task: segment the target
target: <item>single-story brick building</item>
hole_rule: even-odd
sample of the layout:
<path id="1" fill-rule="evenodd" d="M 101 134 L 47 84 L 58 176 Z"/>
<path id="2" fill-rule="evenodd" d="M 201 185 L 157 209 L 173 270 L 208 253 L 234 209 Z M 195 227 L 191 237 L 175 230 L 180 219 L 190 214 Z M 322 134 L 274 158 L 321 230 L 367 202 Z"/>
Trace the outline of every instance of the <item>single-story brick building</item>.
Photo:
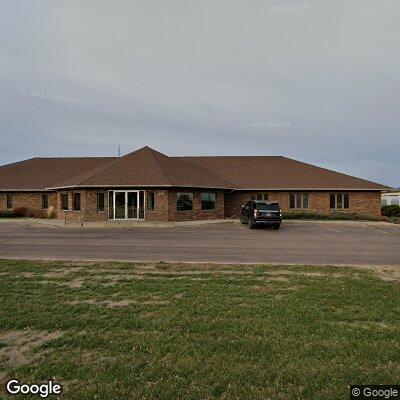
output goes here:
<path id="1" fill-rule="evenodd" d="M 144 147 L 122 157 L 44 158 L 34 158 L 0 167 L 0 210 L 8 210 L 23 206 L 33 210 L 54 210 L 58 218 L 66 218 L 70 221 L 136 220 L 159 221 L 174 221 L 206 219 L 237 218 L 242 204 L 252 198 L 279 202 L 283 212 L 305 212 L 322 214 L 343 213 L 352 213 L 365 216 L 379 218 L 381 206 L 381 192 L 390 188 L 369 181 L 279 156 L 216 156 L 194 157 L 169 157 L 148 147 Z"/>

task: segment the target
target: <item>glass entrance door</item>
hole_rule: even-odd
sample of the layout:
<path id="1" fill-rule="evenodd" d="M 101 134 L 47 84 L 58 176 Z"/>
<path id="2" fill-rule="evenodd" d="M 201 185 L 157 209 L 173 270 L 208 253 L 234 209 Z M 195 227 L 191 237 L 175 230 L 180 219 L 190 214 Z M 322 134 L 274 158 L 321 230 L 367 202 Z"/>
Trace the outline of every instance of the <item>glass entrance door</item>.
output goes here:
<path id="1" fill-rule="evenodd" d="M 127 192 L 127 219 L 138 219 L 138 192 Z"/>
<path id="2" fill-rule="evenodd" d="M 114 219 L 125 219 L 126 217 L 126 192 L 114 192 Z"/>
<path id="3" fill-rule="evenodd" d="M 144 212 L 140 212 L 140 210 L 144 211 L 144 204 L 141 204 L 144 197 L 143 191 L 113 191 L 113 212 L 109 214 L 111 214 L 113 218 L 111 219 L 122 220 L 135 220 L 144 219 Z"/>

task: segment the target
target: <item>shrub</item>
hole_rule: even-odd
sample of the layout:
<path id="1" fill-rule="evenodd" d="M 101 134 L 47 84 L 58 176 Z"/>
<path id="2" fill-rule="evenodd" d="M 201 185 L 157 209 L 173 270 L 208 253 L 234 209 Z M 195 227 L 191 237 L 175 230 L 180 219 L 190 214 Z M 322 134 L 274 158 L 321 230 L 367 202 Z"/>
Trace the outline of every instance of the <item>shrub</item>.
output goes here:
<path id="1" fill-rule="evenodd" d="M 16 217 L 35 218 L 39 218 L 43 219 L 47 218 L 47 213 L 43 210 L 38 209 L 36 210 L 30 210 L 29 208 L 21 206 L 21 207 L 14 208 L 12 211 L 13 216 Z"/>
<path id="2" fill-rule="evenodd" d="M 16 217 L 28 217 L 29 213 L 30 215 L 30 211 L 27 207 L 23 207 L 23 206 L 21 207 L 17 207 L 12 210 L 13 215 Z"/>
<path id="3" fill-rule="evenodd" d="M 382 218 L 382 222 L 383 221 L 396 224 L 400 224 L 400 217 L 389 217 L 383 216 Z"/>
<path id="4" fill-rule="evenodd" d="M 377 220 L 377 218 L 359 215 L 354 213 L 350 214 L 345 214 L 335 213 L 326 215 L 322 214 L 311 213 L 303 212 L 283 212 L 283 219 L 295 219 L 318 220 Z"/>
<path id="5" fill-rule="evenodd" d="M 34 218 L 47 219 L 48 215 L 47 214 L 44 210 L 36 210 L 32 212 L 32 217 Z"/>
<path id="6" fill-rule="evenodd" d="M 400 217 L 400 206 L 396 205 L 386 205 L 388 206 L 383 206 L 381 210 L 382 215 L 388 217 Z"/>
<path id="7" fill-rule="evenodd" d="M 15 216 L 12 211 L 0 211 L 0 218 L 11 218 L 15 217 Z"/>
<path id="8" fill-rule="evenodd" d="M 283 218 L 286 219 L 327 219 L 327 216 L 323 215 L 316 214 L 312 213 L 300 212 L 283 212 Z"/>

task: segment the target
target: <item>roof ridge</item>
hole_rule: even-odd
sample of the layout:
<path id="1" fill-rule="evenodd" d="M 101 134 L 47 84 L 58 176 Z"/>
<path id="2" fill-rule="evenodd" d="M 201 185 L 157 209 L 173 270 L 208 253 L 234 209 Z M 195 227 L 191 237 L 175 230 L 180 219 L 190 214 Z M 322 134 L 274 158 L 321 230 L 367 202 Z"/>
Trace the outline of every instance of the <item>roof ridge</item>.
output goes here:
<path id="1" fill-rule="evenodd" d="M 285 156 L 279 155 L 221 155 L 207 156 L 203 156 L 199 155 L 201 156 L 173 156 L 170 158 L 181 158 L 185 159 L 196 158 L 266 158 L 264 157 L 271 158 L 286 158 Z"/>
<path id="2" fill-rule="evenodd" d="M 89 170 L 77 175 L 75 175 L 69 178 L 68 179 L 67 181 L 74 179 L 75 177 L 79 178 L 80 176 L 84 176 L 80 180 L 80 181 L 84 179 L 85 180 L 90 179 L 96 176 L 102 172 L 106 169 L 118 163 L 121 159 L 122 158 L 127 157 L 125 156 L 123 157 L 118 157 L 114 160 L 106 164 Z M 91 175 L 87 175 L 93 171 L 95 172 Z"/>
<path id="3" fill-rule="evenodd" d="M 63 156 L 57 157 L 59 156 L 55 157 L 34 157 L 28 160 L 39 159 L 53 159 L 51 160 L 58 159 L 101 159 L 106 158 L 113 159 L 118 158 L 120 157 L 110 156 Z M 27 161 L 27 160 L 23 160 L 23 161 Z"/>
<path id="4" fill-rule="evenodd" d="M 149 152 L 154 160 L 161 171 L 165 179 L 171 184 L 171 181 L 166 173 L 164 169 L 161 165 L 156 156 L 155 158 L 154 150 L 150 148 L 147 148 L 153 151 L 149 151 Z M 163 156 L 167 158 L 168 159 L 170 159 L 170 157 L 165 155 Z M 163 154 L 161 153 L 160 153 L 158 154 Z"/>
<path id="5" fill-rule="evenodd" d="M 155 162 L 158 169 L 162 174 L 166 181 L 171 185 L 171 181 L 168 177 L 164 170 L 161 166 L 155 154 L 157 153 L 166 158 L 169 159 L 169 157 L 152 149 L 147 146 L 144 147 L 129 153 L 121 157 L 116 157 L 111 161 L 101 166 L 96 167 L 77 175 L 72 176 L 60 184 L 67 183 L 76 178 L 78 182 L 76 184 L 80 184 L 84 181 L 92 179 L 96 177 L 108 169 L 113 167 L 129 158 L 133 157 L 137 154 L 141 152 L 146 152 L 147 155 L 151 156 L 151 159 Z"/>

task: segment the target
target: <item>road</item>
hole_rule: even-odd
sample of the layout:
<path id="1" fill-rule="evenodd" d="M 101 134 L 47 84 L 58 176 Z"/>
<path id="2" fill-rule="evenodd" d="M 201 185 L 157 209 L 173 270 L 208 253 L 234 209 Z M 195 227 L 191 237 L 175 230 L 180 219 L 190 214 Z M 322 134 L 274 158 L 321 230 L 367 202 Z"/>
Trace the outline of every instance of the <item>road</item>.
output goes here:
<path id="1" fill-rule="evenodd" d="M 110 227 L 104 228 L 63 228 L 46 226 L 23 220 L 0 220 L 0 258 L 91 260 L 159 261 L 249 263 L 304 264 L 378 266 L 400 266 L 400 226 L 385 223 L 306 221 L 284 221 L 281 230 L 277 231 L 267 228 L 250 230 L 245 226 L 233 223 L 162 228 L 158 227 L 120 228 Z"/>

